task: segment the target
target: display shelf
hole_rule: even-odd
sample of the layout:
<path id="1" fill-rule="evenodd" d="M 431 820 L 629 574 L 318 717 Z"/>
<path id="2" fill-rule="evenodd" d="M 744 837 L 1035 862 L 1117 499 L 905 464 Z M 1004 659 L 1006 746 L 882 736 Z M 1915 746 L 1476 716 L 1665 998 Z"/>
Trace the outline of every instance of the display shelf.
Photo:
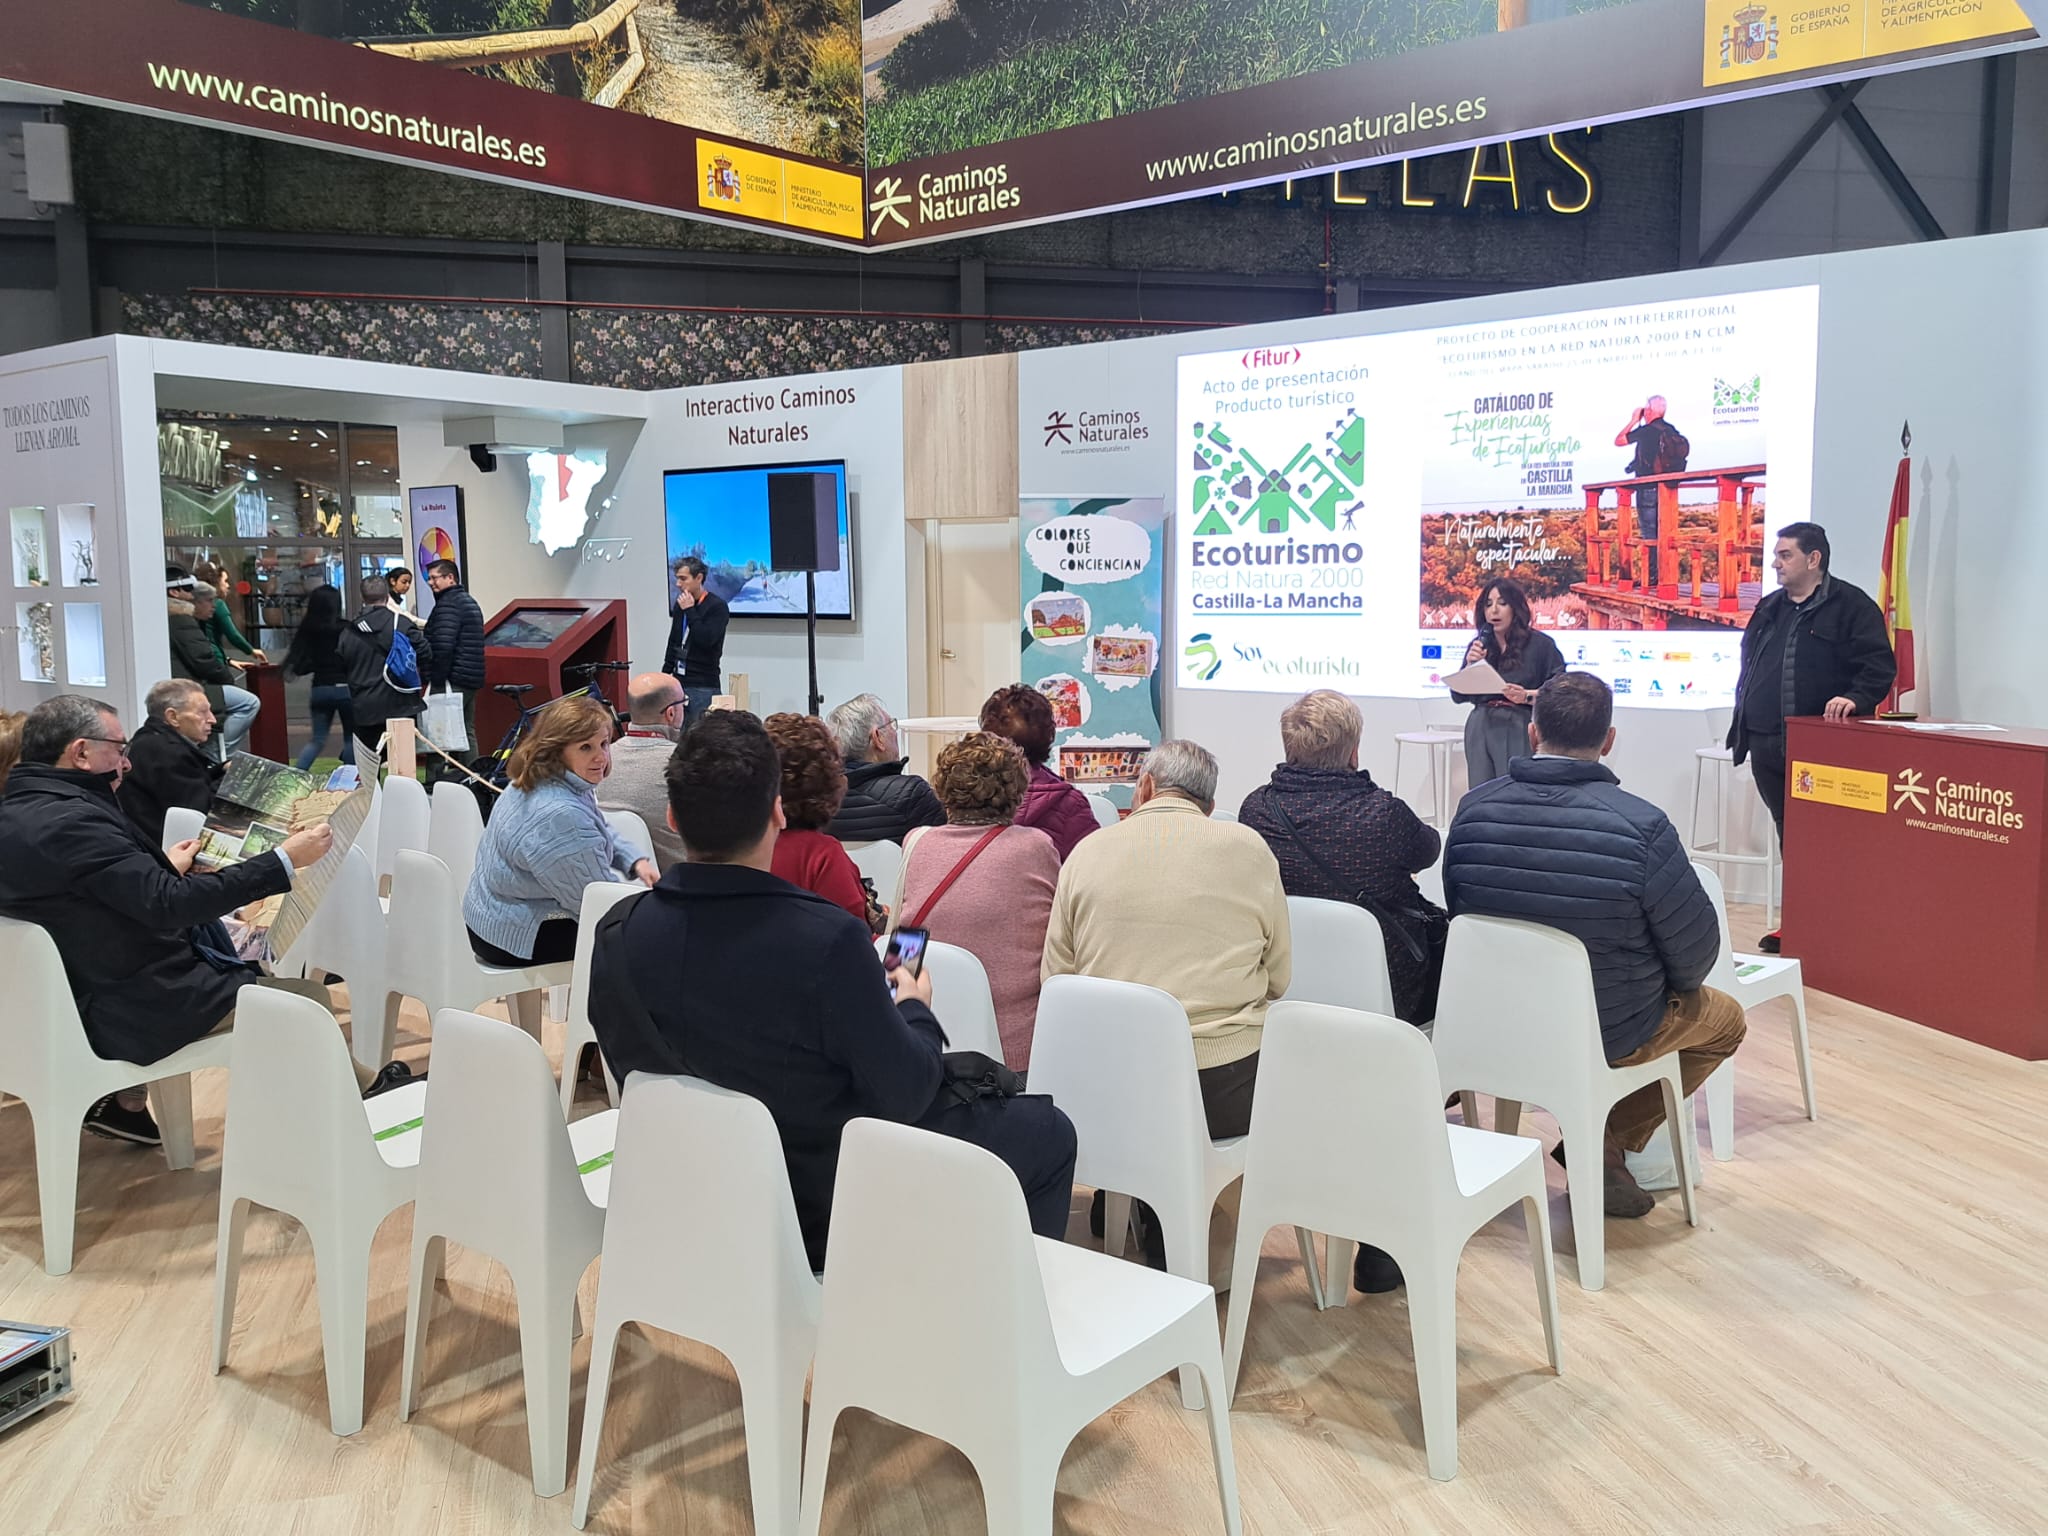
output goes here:
<path id="1" fill-rule="evenodd" d="M 20 679 L 30 683 L 56 683 L 56 670 L 52 605 L 46 602 L 16 604 Z"/>
<path id="2" fill-rule="evenodd" d="M 65 649 L 65 671 L 69 685 L 88 687 L 104 687 L 108 680 L 101 604 L 94 602 L 67 602 L 63 604 Z"/>
<path id="3" fill-rule="evenodd" d="M 98 546 L 95 507 L 89 503 L 61 504 L 57 509 L 58 566 L 63 587 L 73 588 L 97 585 Z"/>
<path id="4" fill-rule="evenodd" d="M 14 507 L 9 514 L 9 532 L 14 586 L 18 588 L 47 586 L 50 578 L 49 536 L 44 507 Z"/>

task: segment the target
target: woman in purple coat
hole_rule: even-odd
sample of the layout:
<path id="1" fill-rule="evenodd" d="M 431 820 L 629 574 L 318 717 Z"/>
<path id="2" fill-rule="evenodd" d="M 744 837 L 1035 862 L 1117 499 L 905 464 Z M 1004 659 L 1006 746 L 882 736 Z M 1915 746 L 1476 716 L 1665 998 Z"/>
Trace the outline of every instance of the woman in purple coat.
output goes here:
<path id="1" fill-rule="evenodd" d="M 1047 767 L 1056 728 L 1051 704 L 1039 690 L 1020 683 L 996 690 L 982 706 L 979 719 L 981 729 L 1010 739 L 1022 750 L 1031 772 L 1022 805 L 1014 818 L 1017 826 L 1038 828 L 1050 837 L 1062 862 L 1081 839 L 1096 830 L 1098 824 L 1086 796 Z"/>

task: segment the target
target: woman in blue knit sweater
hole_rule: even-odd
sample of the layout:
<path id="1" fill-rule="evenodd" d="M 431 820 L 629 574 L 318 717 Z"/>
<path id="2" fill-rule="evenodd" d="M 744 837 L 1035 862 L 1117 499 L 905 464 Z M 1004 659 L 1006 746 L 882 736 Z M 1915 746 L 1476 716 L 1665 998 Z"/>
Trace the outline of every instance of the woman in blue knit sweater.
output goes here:
<path id="1" fill-rule="evenodd" d="M 556 701 L 542 710 L 508 761 L 510 786 L 493 809 L 462 906 L 473 952 L 488 965 L 521 966 L 573 960 L 583 891 L 588 884 L 636 878 L 651 887 L 658 874 L 648 853 L 619 839 L 595 802 L 594 789 L 609 774 L 614 721 L 609 707 L 585 694 Z"/>

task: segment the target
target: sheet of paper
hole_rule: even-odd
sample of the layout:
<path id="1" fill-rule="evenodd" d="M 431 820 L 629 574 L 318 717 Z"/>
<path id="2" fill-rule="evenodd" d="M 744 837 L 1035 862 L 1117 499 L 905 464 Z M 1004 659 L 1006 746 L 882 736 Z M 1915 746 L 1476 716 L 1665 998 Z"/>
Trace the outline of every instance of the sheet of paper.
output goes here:
<path id="1" fill-rule="evenodd" d="M 1951 722 L 1891 721 L 1878 723 L 1893 725 L 1902 729 L 1927 732 L 1963 733 L 1967 732 L 1990 733 L 2005 733 L 2009 728 L 1992 724 Z"/>
<path id="2" fill-rule="evenodd" d="M 1490 696 L 1503 694 L 1507 685 L 1506 681 L 1490 663 L 1483 659 L 1443 678 L 1443 683 L 1453 691 L 1470 695 Z"/>

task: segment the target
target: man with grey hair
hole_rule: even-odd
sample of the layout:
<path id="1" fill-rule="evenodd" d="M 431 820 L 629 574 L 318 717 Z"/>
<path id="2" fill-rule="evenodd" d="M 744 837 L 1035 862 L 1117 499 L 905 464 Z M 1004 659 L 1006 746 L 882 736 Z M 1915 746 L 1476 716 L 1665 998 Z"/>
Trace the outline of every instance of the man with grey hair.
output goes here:
<path id="1" fill-rule="evenodd" d="M 666 771 L 681 730 L 687 702 L 682 686 L 672 674 L 653 672 L 635 676 L 628 685 L 629 724 L 611 749 L 611 772 L 595 791 L 599 808 L 634 812 L 646 823 L 658 871 L 663 873 L 686 858 L 680 838 L 669 824 Z"/>
<path id="2" fill-rule="evenodd" d="M 861 694 L 835 708 L 825 721 L 844 758 L 848 786 L 843 805 L 826 830 L 842 842 L 902 841 L 914 827 L 944 825 L 945 811 L 925 778 L 906 773 L 907 757 L 902 754 L 897 724 L 877 695 Z"/>
<path id="3" fill-rule="evenodd" d="M 1045 944 L 1042 976 L 1077 974 L 1151 985 L 1176 996 L 1187 1013 L 1209 1131 L 1217 1139 L 1247 1133 L 1264 1016 L 1269 1003 L 1284 994 L 1291 979 L 1291 941 L 1285 894 L 1278 865 L 1262 838 L 1247 827 L 1211 819 L 1219 767 L 1210 752 L 1188 740 L 1168 740 L 1155 747 L 1144 763 L 1128 818 L 1079 842 L 1062 867 Z"/>
<path id="4" fill-rule="evenodd" d="M 171 678 L 153 685 L 144 700 L 148 717 L 128 742 L 129 766 L 116 794 L 121 809 L 150 843 L 161 843 L 167 810 L 174 807 L 206 812 L 226 767 L 205 750 L 216 720 L 203 687 L 187 678 Z"/>

